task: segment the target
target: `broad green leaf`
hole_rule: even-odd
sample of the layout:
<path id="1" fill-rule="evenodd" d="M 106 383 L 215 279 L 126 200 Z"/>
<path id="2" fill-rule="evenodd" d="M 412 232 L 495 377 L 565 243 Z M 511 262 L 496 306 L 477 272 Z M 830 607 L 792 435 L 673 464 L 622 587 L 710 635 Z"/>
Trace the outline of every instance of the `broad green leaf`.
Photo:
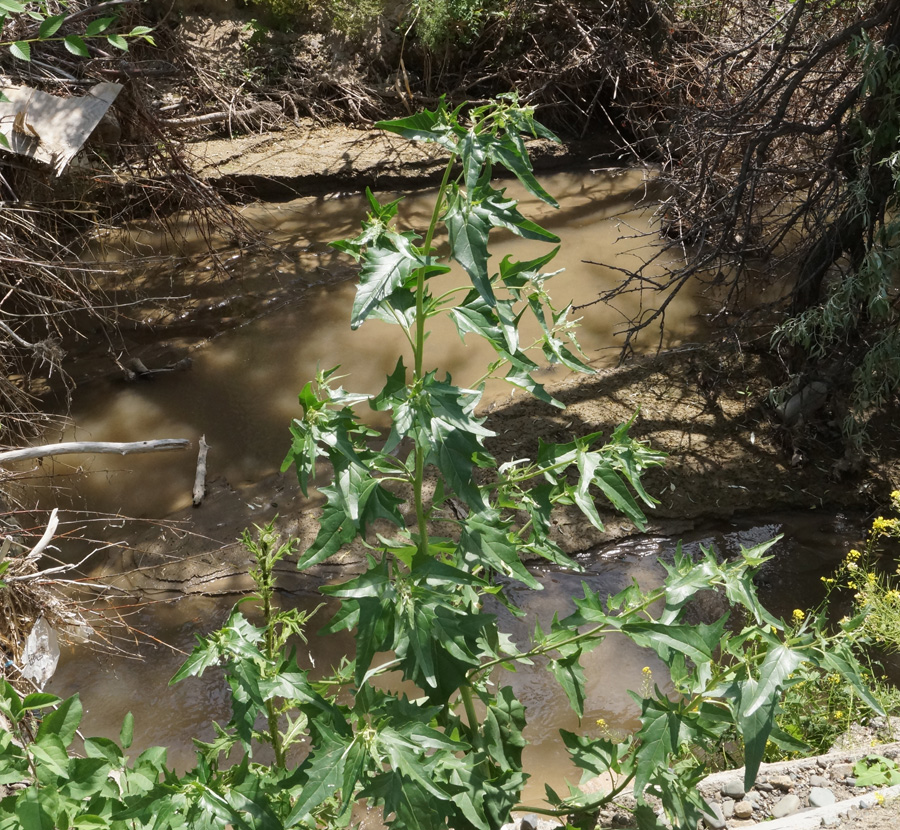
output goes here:
<path id="1" fill-rule="evenodd" d="M 152 28 L 145 26 L 135 26 L 128 34 L 129 37 L 143 36 L 153 31 Z"/>
<path id="2" fill-rule="evenodd" d="M 74 738 L 82 717 L 83 710 L 79 695 L 77 694 L 62 702 L 56 710 L 45 715 L 42 720 L 35 738 L 39 741 L 46 736 L 54 735 L 60 739 L 64 746 L 69 746 Z"/>
<path id="3" fill-rule="evenodd" d="M 736 724 L 744 742 L 744 760 L 745 764 L 744 785 L 748 792 L 753 786 L 761 763 L 765 754 L 766 744 L 773 726 L 778 707 L 777 695 L 766 696 L 759 694 L 757 681 L 750 679 L 737 685 L 739 690 Z M 751 715 L 745 714 L 749 708 L 748 703 L 759 701 Z"/>
<path id="4" fill-rule="evenodd" d="M 585 691 L 585 675 L 580 660 L 580 651 L 564 658 L 550 661 L 549 668 L 565 692 L 572 710 L 580 717 L 584 715 Z"/>
<path id="5" fill-rule="evenodd" d="M 675 625 L 646 621 L 631 622 L 622 625 L 621 630 L 639 646 L 652 648 L 659 657 L 667 662 L 671 659 L 668 651 L 673 650 L 686 656 L 697 664 L 711 661 L 715 650 L 719 644 L 726 619 L 724 616 L 714 625 Z"/>
<path id="6" fill-rule="evenodd" d="M 488 237 L 491 226 L 484 215 L 476 210 L 466 199 L 462 193 L 457 192 L 452 198 L 444 219 L 448 230 L 452 257 L 464 268 L 482 299 L 491 307 L 496 303 L 488 271 Z"/>
<path id="7" fill-rule="evenodd" d="M 523 156 L 519 149 L 508 136 L 491 142 L 487 146 L 488 157 L 496 163 L 501 164 L 514 174 L 523 186 L 533 195 L 554 207 L 558 207 L 557 201 L 545 191 L 534 176 L 532 168 L 527 155 Z"/>
<path id="8" fill-rule="evenodd" d="M 118 766 L 123 758 L 122 750 L 115 742 L 108 738 L 95 737 L 85 739 L 84 744 L 85 755 L 90 758 L 101 758 L 106 759 L 112 766 Z"/>
<path id="9" fill-rule="evenodd" d="M 370 247 L 364 255 L 359 284 L 351 315 L 351 328 L 357 329 L 371 313 L 373 309 L 409 278 L 416 269 L 426 265 L 425 260 L 413 251 L 410 245 L 405 245 L 399 250 L 384 244 Z"/>
<path id="10" fill-rule="evenodd" d="M 452 113 L 447 113 L 442 100 L 439 110 L 431 111 L 426 109 L 406 118 L 376 122 L 375 127 L 398 134 L 410 140 L 436 143 L 453 153 L 457 153 L 459 140 L 465 136 L 465 129 L 456 125 L 457 115 L 461 107 Z"/>
<path id="11" fill-rule="evenodd" d="M 518 210 L 516 201 L 505 197 L 505 190 L 496 190 L 488 185 L 476 193 L 478 200 L 477 209 L 493 227 L 502 227 L 526 239 L 530 239 L 553 243 L 560 241 L 558 236 L 524 217 Z"/>
<path id="12" fill-rule="evenodd" d="M 113 34 L 111 35 L 107 35 L 107 41 L 116 48 L 122 51 L 128 51 L 129 47 L 127 41 L 120 34 Z"/>
<path id="13" fill-rule="evenodd" d="M 322 562 L 339 551 L 344 545 L 348 544 L 355 538 L 356 532 L 352 522 L 348 519 L 343 509 L 332 504 L 325 504 L 319 523 L 319 531 L 313 543 L 298 560 L 297 565 L 298 570 L 304 570 Z M 333 487 L 320 488 L 327 497 L 330 491 L 335 492 Z"/>
<path id="14" fill-rule="evenodd" d="M 23 709 L 27 711 L 43 709 L 56 704 L 60 702 L 60 698 L 54 695 L 46 693 L 30 693 L 23 699 L 22 704 Z"/>
<path id="15" fill-rule="evenodd" d="M 109 16 L 96 19 L 90 22 L 87 26 L 84 33 L 86 37 L 93 37 L 105 32 L 116 19 L 114 16 Z"/>
<path id="16" fill-rule="evenodd" d="M 782 689 L 787 678 L 802 662 L 804 656 L 785 644 L 770 645 L 760 668 L 758 682 L 752 687 L 745 685 L 739 717 L 746 718 L 751 717 L 761 707 L 768 709 L 769 702 L 776 700 Z"/>
<path id="17" fill-rule="evenodd" d="M 64 37 L 64 46 L 69 52 L 77 56 L 86 58 L 90 58 L 90 53 L 82 38 L 77 35 L 71 34 Z"/>
<path id="18" fill-rule="evenodd" d="M 23 41 L 18 41 L 10 44 L 9 47 L 10 51 L 15 58 L 26 61 L 31 61 L 31 48 L 30 43 Z"/>
<path id="19" fill-rule="evenodd" d="M 610 773 L 622 773 L 623 763 L 627 761 L 627 754 L 630 749 L 630 741 L 625 741 L 620 743 L 616 743 L 609 740 L 577 735 L 565 730 L 560 730 L 560 734 L 573 762 L 579 769 L 584 771 L 583 780 Z"/>
<path id="20" fill-rule="evenodd" d="M 39 779 L 47 780 L 45 774 L 47 770 L 54 776 L 69 778 L 69 756 L 63 743 L 56 734 L 44 734 L 27 748 L 35 761 L 38 771 Z"/>
<path id="21" fill-rule="evenodd" d="M 71 769 L 69 779 L 60 789 L 61 793 L 73 799 L 80 801 L 93 797 L 101 790 L 108 779 L 111 769 L 109 762 L 102 758 L 73 758 L 70 762 Z"/>
<path id="22" fill-rule="evenodd" d="M 21 13 L 25 11 L 25 6 L 15 0 L 0 0 L 0 9 L 10 13 L 17 14 Z"/>
<path id="23" fill-rule="evenodd" d="M 467 557 L 472 556 L 483 565 L 504 576 L 513 578 L 535 590 L 540 589 L 540 584 L 521 562 L 516 545 L 508 536 L 509 523 L 502 521 L 496 510 L 470 514 L 463 526 L 459 544 L 460 551 Z"/>
<path id="24" fill-rule="evenodd" d="M 492 704 L 487 707 L 483 724 L 484 748 L 490 758 L 503 771 L 521 770 L 522 762 L 522 752 L 527 743 L 522 734 L 526 724 L 525 708 L 515 696 L 513 689 L 505 685 L 498 692 Z"/>
<path id="25" fill-rule="evenodd" d="M 56 830 L 56 824 L 42 803 L 41 791 L 35 787 L 29 787 L 15 802 L 15 814 L 21 823 L 22 830 Z M 4 0 L 0 0 L 1 5 Z"/>
<path id="26" fill-rule="evenodd" d="M 39 37 L 43 39 L 53 36 L 59 29 L 66 18 L 66 15 L 62 14 L 60 15 L 53 15 L 46 18 L 42 23 L 39 29 Z"/>
<path id="27" fill-rule="evenodd" d="M 302 788 L 297 796 L 293 808 L 285 820 L 284 827 L 289 828 L 306 820 L 314 810 L 344 786 L 343 778 L 345 758 L 352 745 L 331 745 L 326 751 L 314 751 L 304 764 L 305 778 Z M 345 801 L 352 798 L 353 793 L 344 791 L 341 796 Z"/>

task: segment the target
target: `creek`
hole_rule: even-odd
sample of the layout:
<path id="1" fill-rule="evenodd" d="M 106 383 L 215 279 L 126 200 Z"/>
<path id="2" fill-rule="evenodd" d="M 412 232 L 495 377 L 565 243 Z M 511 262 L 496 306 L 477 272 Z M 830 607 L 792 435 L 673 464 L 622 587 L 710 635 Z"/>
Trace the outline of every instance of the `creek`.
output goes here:
<path id="1" fill-rule="evenodd" d="M 209 478 L 233 492 L 230 520 L 248 525 L 264 514 L 255 484 L 276 473 L 288 447 L 288 423 L 299 414 L 296 394 L 318 369 L 340 364 L 348 390 L 376 392 L 405 348 L 399 332 L 374 321 L 351 333 L 348 321 L 354 291 L 352 268 L 325 245 L 329 240 L 355 234 L 366 205 L 357 196 L 245 207 L 245 218 L 267 231 L 267 249 L 228 260 L 229 284 L 219 285 L 200 254 L 202 240 L 186 225 L 176 246 L 164 232 L 148 227 L 96 243 L 108 261 L 129 263 L 138 252 L 157 257 L 139 276 L 145 290 L 184 294 L 182 282 L 229 298 L 179 322 L 163 300 L 158 307 L 159 341 L 134 340 L 132 356 L 193 357 L 192 369 L 158 376 L 154 381 L 125 383 L 107 367 L 81 383 L 74 397 L 72 423 L 61 440 L 133 441 L 172 436 L 210 442 Z M 194 633 L 211 631 L 225 621 L 235 597 L 191 596 L 147 602 L 128 619 L 133 627 L 153 636 L 130 647 L 143 661 L 68 649 L 47 691 L 64 696 L 80 691 L 85 708 L 84 733 L 116 737 L 125 712 L 135 714 L 135 751 L 154 744 L 170 747 L 170 762 L 182 768 L 193 762 L 192 738 L 211 739 L 211 721 L 227 722 L 230 704 L 225 683 L 211 672 L 168 689 L 167 683 L 193 645 Z M 588 303 L 618 278 L 613 268 L 587 264 L 585 259 L 629 268 L 646 256 L 650 214 L 634 206 L 648 185 L 640 171 L 574 172 L 542 178 L 543 185 L 561 201 L 559 212 L 525 201 L 522 212 L 562 237 L 556 267 L 567 269 L 549 283 L 556 305 Z M 686 535 L 686 545 L 715 544 L 725 554 L 785 532 L 776 560 L 759 576 L 766 603 L 778 614 L 816 603 L 820 581 L 858 540 L 863 518 L 812 513 L 728 522 Z M 121 515 L 157 520 L 189 506 L 195 459 L 192 453 L 136 456 L 64 457 L 44 465 L 50 479 L 66 481 L 72 506 L 96 514 L 110 539 Z M 527 627 L 567 612 L 583 578 L 603 593 L 615 593 L 635 578 L 646 589 L 659 584 L 664 572 L 656 559 L 672 555 L 674 540 L 639 537 L 584 556 L 585 576 L 550 570 L 537 571 L 544 590 L 519 597 L 529 612 Z M 564 789 L 563 778 L 573 777 L 557 737 L 558 728 L 580 729 L 560 689 L 540 667 L 507 677 L 529 710 L 527 767 L 534 775 L 525 800 L 542 801 L 544 783 Z M 641 687 L 645 665 L 662 685 L 666 674 L 655 658 L 612 638 L 587 658 L 588 694 L 584 727 L 590 731 L 601 717 L 613 732 L 632 728 L 636 712 L 626 690 Z M 588 358 L 598 367 L 616 361 L 618 342 L 612 334 L 646 297 L 633 293 L 618 307 L 594 306 L 584 312 L 579 340 Z M 463 343 L 448 323 L 434 329 L 428 359 L 465 384 L 477 379 L 491 355 L 478 344 Z M 705 339 L 704 298 L 698 286 L 682 292 L 667 314 L 664 348 Z M 313 637 L 302 659 L 322 669 L 350 643 Z M 431 194 L 423 191 L 403 202 L 402 221 L 418 228 L 428 221 Z M 545 247 L 497 233 L 494 251 L 523 259 L 545 252 Z M 186 527 L 207 534 L 217 522 L 206 504 L 186 517 Z M 319 602 L 299 584 L 281 600 L 306 606 Z M 486 406 L 508 400 L 509 390 L 492 384 L 486 392 Z M 523 623 L 506 620 L 514 635 Z M 242 323 L 222 330 L 227 317 Z M 562 376 L 549 366 L 545 377 Z"/>

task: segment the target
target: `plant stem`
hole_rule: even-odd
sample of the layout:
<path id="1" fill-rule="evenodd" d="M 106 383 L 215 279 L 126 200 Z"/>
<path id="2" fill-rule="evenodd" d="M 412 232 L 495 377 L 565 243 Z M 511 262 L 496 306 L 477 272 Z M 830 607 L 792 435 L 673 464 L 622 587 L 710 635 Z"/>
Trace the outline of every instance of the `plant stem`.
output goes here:
<path id="1" fill-rule="evenodd" d="M 425 268 L 419 268 L 416 289 L 416 325 L 414 349 L 414 361 L 413 388 L 418 388 L 424 377 L 424 347 L 426 331 L 425 298 Z M 425 455 L 425 449 L 417 445 L 415 449 L 415 469 L 413 487 L 418 534 L 417 555 L 423 559 L 427 557 L 428 543 L 427 522 L 423 494 Z M 431 248 L 438 220 L 443 203 L 451 172 L 457 155 L 452 154 L 447 164 L 434 206 L 430 222 L 424 242 L 424 248 L 427 264 L 431 265 Z"/>
<path id="2" fill-rule="evenodd" d="M 469 733 L 471 742 L 474 749 L 479 749 L 481 745 L 481 739 L 478 730 L 478 718 L 475 709 L 471 686 L 467 685 L 460 686 L 460 694 L 464 707 L 469 727 Z"/>

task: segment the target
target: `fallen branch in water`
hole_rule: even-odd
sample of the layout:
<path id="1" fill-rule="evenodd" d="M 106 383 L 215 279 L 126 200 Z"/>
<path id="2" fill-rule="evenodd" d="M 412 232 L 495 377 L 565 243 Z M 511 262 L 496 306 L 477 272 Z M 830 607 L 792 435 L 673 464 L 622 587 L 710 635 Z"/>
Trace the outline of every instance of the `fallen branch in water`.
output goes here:
<path id="1" fill-rule="evenodd" d="M 67 454 L 81 453 L 92 454 L 102 453 L 129 454 L 188 449 L 190 441 L 186 439 L 159 439 L 147 441 L 119 443 L 113 442 L 67 442 L 0 452 L 0 463 Z"/>
<path id="2" fill-rule="evenodd" d="M 195 481 L 192 494 L 193 498 L 193 507 L 199 507 L 202 502 L 206 492 L 207 458 L 209 447 L 205 439 L 205 434 L 199 438 L 199 451 L 195 477 Z"/>

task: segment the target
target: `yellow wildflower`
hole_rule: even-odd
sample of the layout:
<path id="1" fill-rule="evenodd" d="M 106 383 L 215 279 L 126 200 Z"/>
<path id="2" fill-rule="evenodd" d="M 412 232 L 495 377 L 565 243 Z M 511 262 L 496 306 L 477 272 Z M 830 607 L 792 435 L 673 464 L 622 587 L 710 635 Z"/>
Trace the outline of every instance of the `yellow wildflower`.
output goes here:
<path id="1" fill-rule="evenodd" d="M 839 720 L 843 718 L 844 714 L 842 710 L 836 710 L 834 714 L 835 719 Z"/>
<path id="2" fill-rule="evenodd" d="M 642 674 L 646 677 L 651 677 L 652 675 L 652 671 L 649 666 L 645 666 L 642 670 Z"/>
<path id="3" fill-rule="evenodd" d="M 802 623 L 805 617 L 805 613 L 800 609 L 794 609 L 792 613 L 792 619 L 795 625 L 798 625 Z"/>
<path id="4" fill-rule="evenodd" d="M 848 561 L 855 561 L 860 559 L 862 554 L 859 550 L 855 549 L 851 549 L 848 553 L 846 557 Z"/>
<path id="5" fill-rule="evenodd" d="M 830 683 L 835 684 L 839 683 L 841 680 L 840 674 L 833 673 L 827 676 Z"/>
<path id="6" fill-rule="evenodd" d="M 874 794 L 876 800 L 879 805 L 883 805 L 885 800 L 885 798 L 883 794 L 877 792 Z"/>
<path id="7" fill-rule="evenodd" d="M 599 718 L 596 720 L 596 724 L 599 728 L 604 729 L 605 729 L 608 725 L 604 718 Z"/>

